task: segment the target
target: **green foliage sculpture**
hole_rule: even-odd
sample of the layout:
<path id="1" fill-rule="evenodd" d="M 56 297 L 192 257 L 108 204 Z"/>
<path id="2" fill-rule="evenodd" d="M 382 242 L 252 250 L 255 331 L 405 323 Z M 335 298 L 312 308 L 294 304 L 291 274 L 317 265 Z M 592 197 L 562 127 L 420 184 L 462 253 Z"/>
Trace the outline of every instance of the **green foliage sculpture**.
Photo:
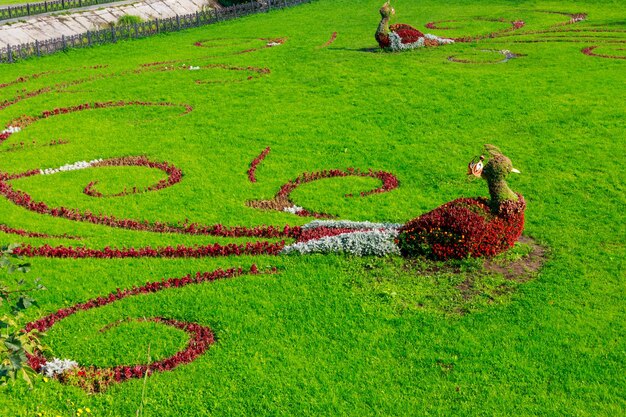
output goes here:
<path id="1" fill-rule="evenodd" d="M 485 149 L 491 158 L 484 166 L 485 155 L 473 159 L 468 166 L 468 174 L 486 180 L 489 189 L 490 199 L 480 197 L 470 198 L 461 198 L 445 204 L 409 222 L 401 228 L 397 242 L 403 255 L 408 256 L 425 255 L 441 260 L 456 258 L 494 256 L 512 247 L 521 235 L 524 225 L 525 202 L 522 196 L 512 191 L 505 180 L 511 172 L 520 173 L 513 166 L 510 159 L 504 155 L 498 148 L 492 145 L 485 145 Z"/>

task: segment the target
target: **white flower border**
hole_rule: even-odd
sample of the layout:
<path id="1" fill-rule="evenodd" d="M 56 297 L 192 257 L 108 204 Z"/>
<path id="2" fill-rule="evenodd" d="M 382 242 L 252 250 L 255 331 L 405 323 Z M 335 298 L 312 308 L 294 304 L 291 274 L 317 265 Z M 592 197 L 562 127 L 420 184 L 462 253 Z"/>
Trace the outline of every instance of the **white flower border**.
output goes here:
<path id="1" fill-rule="evenodd" d="M 103 159 L 96 159 L 89 161 L 79 161 L 69 164 L 67 164 L 57 168 L 49 168 L 40 170 L 40 175 L 50 175 L 55 174 L 61 172 L 65 172 L 77 170 L 86 169 L 91 167 L 95 164 L 103 161 Z"/>
<path id="2" fill-rule="evenodd" d="M 424 47 L 425 39 L 437 41 L 439 45 L 444 45 L 451 44 L 455 42 L 453 39 L 446 38 L 442 38 L 432 34 L 424 34 L 424 37 L 420 37 L 416 42 L 405 44 L 403 44 L 399 35 L 395 32 L 391 32 L 389 36 L 390 40 L 390 45 L 389 49 L 393 51 L 403 51 L 415 49 L 419 48 Z"/>
<path id="3" fill-rule="evenodd" d="M 331 228 L 353 229 L 356 231 L 342 233 L 338 235 L 319 238 L 293 244 L 285 247 L 280 253 L 286 255 L 296 253 L 303 254 L 322 253 L 341 253 L 359 256 L 378 256 L 399 255 L 400 251 L 394 240 L 398 235 L 401 224 L 387 223 L 358 222 L 346 220 L 334 221 L 316 220 L 303 226 L 305 230 L 324 227 Z"/>

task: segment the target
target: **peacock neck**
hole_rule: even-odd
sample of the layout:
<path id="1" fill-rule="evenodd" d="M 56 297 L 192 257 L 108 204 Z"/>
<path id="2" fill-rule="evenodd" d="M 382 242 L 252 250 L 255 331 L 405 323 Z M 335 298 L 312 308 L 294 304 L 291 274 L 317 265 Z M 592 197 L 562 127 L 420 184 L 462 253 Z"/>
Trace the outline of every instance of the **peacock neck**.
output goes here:
<path id="1" fill-rule="evenodd" d="M 488 180 L 488 186 L 491 199 L 490 201 L 491 209 L 498 213 L 501 203 L 508 200 L 514 201 L 518 201 L 518 195 L 512 190 L 510 188 L 504 179 L 499 180 Z"/>
<path id="2" fill-rule="evenodd" d="M 377 32 L 377 34 L 384 35 L 388 35 L 390 32 L 390 24 L 389 26 L 390 18 L 388 17 L 383 17 L 379 25 Z"/>

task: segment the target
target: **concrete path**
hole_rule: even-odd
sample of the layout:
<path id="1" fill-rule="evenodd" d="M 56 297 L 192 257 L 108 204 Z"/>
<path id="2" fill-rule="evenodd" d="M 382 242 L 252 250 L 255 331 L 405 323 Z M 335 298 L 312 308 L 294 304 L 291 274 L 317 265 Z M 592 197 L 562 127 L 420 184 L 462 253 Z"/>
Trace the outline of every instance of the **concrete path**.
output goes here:
<path id="1" fill-rule="evenodd" d="M 194 13 L 200 10 L 210 2 L 206 0 L 144 0 L 132 2 L 132 0 L 124 4 L 114 3 L 107 7 L 93 6 L 65 14 L 38 15 L 19 19 L 17 23 L 6 23 L 0 24 L 0 48 L 10 45 L 15 46 L 21 44 L 61 37 L 62 35 L 69 36 L 83 33 L 108 27 L 109 23 L 115 23 L 121 16 L 128 15 L 138 16 L 145 20 L 159 19 Z"/>

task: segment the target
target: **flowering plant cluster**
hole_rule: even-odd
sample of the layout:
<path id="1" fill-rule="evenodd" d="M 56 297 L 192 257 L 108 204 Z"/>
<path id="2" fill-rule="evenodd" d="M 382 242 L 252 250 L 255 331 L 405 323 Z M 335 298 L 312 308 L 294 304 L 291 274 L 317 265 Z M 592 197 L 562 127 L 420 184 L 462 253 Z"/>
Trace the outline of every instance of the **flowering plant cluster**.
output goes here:
<path id="1" fill-rule="evenodd" d="M 337 38 L 338 32 L 337 33 L 336 31 L 332 33 L 330 39 L 325 43 L 321 46 L 318 48 L 322 49 L 327 47 L 334 43 Z"/>
<path id="2" fill-rule="evenodd" d="M 498 37 L 510 32 L 523 28 L 525 26 L 525 22 L 521 20 L 510 21 L 511 27 L 502 30 L 496 31 L 484 35 L 468 36 L 452 39 L 457 42 L 472 42 L 478 40 Z M 439 27 L 438 25 L 442 23 L 459 23 L 459 20 L 444 20 L 440 21 L 427 23 L 425 26 L 429 29 L 448 30 L 453 28 L 450 27 Z M 507 20 L 503 18 L 476 18 L 474 20 L 496 22 L 507 22 Z"/>
<path id="3" fill-rule="evenodd" d="M 40 170 L 40 175 L 49 175 L 61 172 L 65 172 L 84 169 L 89 168 L 93 166 L 97 163 L 103 161 L 103 159 L 95 159 L 90 161 L 78 161 L 73 163 L 67 164 L 57 168 L 49 168 Z"/>
<path id="4" fill-rule="evenodd" d="M 349 168 L 345 170 L 335 169 L 304 173 L 282 186 L 272 200 L 248 201 L 249 206 L 261 209 L 283 211 L 305 217 L 309 216 L 319 218 L 331 218 L 330 214 L 312 212 L 301 207 L 294 205 L 290 198 L 290 194 L 301 185 L 321 179 L 353 176 L 377 178 L 382 181 L 382 185 L 375 189 L 369 191 L 358 193 L 362 197 L 374 194 L 387 192 L 399 187 L 399 182 L 396 176 L 388 172 L 382 171 L 375 171 L 371 169 L 365 171 L 355 168 Z M 346 194 L 345 197 L 354 197 L 354 194 Z"/>
<path id="5" fill-rule="evenodd" d="M 394 51 L 403 51 L 420 48 L 427 46 L 447 45 L 448 44 L 454 43 L 454 39 L 445 38 L 441 38 L 435 35 L 431 34 L 426 34 L 422 37 L 417 38 L 417 41 L 404 43 L 400 35 L 392 30 L 389 35 L 390 46 L 388 48 L 389 50 Z"/>
<path id="6" fill-rule="evenodd" d="M 281 253 L 286 254 L 298 253 L 302 254 L 321 253 L 344 253 L 359 256 L 383 256 L 400 253 L 399 249 L 395 242 L 398 232 L 395 228 L 386 230 L 374 230 L 356 231 L 352 230 L 332 236 L 328 236 L 312 239 L 305 242 L 298 242 L 283 249 Z M 337 231 L 338 229 L 329 229 Z"/>
<path id="7" fill-rule="evenodd" d="M 74 362 L 68 360 L 64 361 L 54 360 L 49 362 L 40 350 L 28 355 L 29 364 L 35 371 L 47 373 L 63 382 L 82 381 L 78 385 L 93 392 L 102 391 L 110 382 L 121 382 L 133 378 L 141 378 L 154 372 L 162 372 L 171 370 L 180 365 L 191 362 L 204 353 L 215 340 L 212 332 L 209 328 L 196 323 L 187 323 L 177 320 L 158 317 L 145 319 L 181 329 L 190 334 L 190 339 L 185 349 L 168 358 L 146 365 L 122 365 L 111 368 L 105 368 L 73 366 Z M 60 309 L 42 318 L 27 324 L 24 330 L 28 332 L 35 330 L 43 332 L 49 329 L 56 323 L 80 311 L 85 311 L 104 306 L 125 298 L 142 294 L 154 293 L 170 288 L 176 288 L 240 276 L 244 274 L 257 274 L 261 273 L 255 264 L 248 271 L 238 268 L 225 270 L 219 269 L 209 272 L 198 272 L 193 275 L 189 274 L 183 277 L 170 278 L 159 281 L 149 282 L 142 286 L 124 290 L 118 289 L 106 296 L 97 297 L 82 303 Z M 277 269 L 273 268 L 267 272 L 275 273 Z"/>
<path id="8" fill-rule="evenodd" d="M 286 225 L 282 228 L 271 226 L 241 227 L 243 226 L 229 227 L 220 224 L 212 225 L 203 225 L 195 223 L 171 224 L 159 222 L 151 223 L 145 220 L 141 221 L 130 219 L 119 219 L 114 216 L 92 213 L 88 211 L 84 212 L 74 209 L 62 207 L 50 207 L 44 202 L 33 200 L 30 195 L 22 191 L 14 190 L 8 180 L 31 175 L 38 175 L 38 170 L 10 176 L 4 173 L 0 173 L 0 194 L 15 204 L 34 212 L 71 220 L 85 222 L 123 229 L 161 233 L 176 233 L 194 235 L 205 235 L 227 237 L 246 237 L 269 238 L 291 237 L 296 236 L 300 233 L 299 227 Z"/>
<path id="9" fill-rule="evenodd" d="M 505 63 L 512 59 L 514 59 L 526 55 L 513 53 L 509 50 L 499 50 L 485 49 L 480 52 L 489 52 L 501 54 L 505 57 L 496 61 L 477 61 L 466 59 L 458 58 L 454 55 L 448 57 L 448 60 L 452 62 L 467 64 L 494 64 Z"/>
<path id="10" fill-rule="evenodd" d="M 55 358 L 52 360 L 47 362 L 41 366 L 40 371 L 43 375 L 49 378 L 53 378 L 79 366 L 77 362 L 67 359 L 63 359 Z"/>
<path id="11" fill-rule="evenodd" d="M 518 201 L 507 200 L 501 203 L 498 213 L 493 213 L 488 200 L 484 198 L 461 198 L 445 204 L 409 222 L 400 229 L 397 242 L 403 255 L 408 256 L 425 255 L 439 260 L 458 259 L 473 257 L 493 256 L 512 247 L 521 235 L 524 225 L 525 202 L 522 196 L 518 194 Z"/>
<path id="12" fill-rule="evenodd" d="M 286 254 L 298 253 L 302 254 L 319 253 L 345 253 L 357 256 L 385 256 L 391 254 L 400 254 L 399 249 L 395 242 L 401 224 L 385 223 L 357 222 L 345 220 L 333 221 L 322 221 L 316 220 L 302 227 L 302 231 L 296 243 L 285 247 L 281 253 Z"/>
<path id="13" fill-rule="evenodd" d="M 255 175 L 258 165 L 264 160 L 271 150 L 271 148 L 270 147 L 266 147 L 251 163 L 248 172 L 248 177 L 249 181 L 253 183 L 257 182 L 256 175 Z"/>
<path id="14" fill-rule="evenodd" d="M 40 238 L 67 239 L 77 240 L 81 239 L 80 237 L 72 236 L 66 234 L 60 235 L 50 235 L 45 233 L 35 232 L 28 231 L 21 229 L 12 228 L 4 224 L 0 224 L 0 232 L 4 232 L 4 233 L 17 235 L 25 237 Z"/>
<path id="15" fill-rule="evenodd" d="M 32 148 L 49 146 L 49 147 L 67 144 L 70 142 L 61 138 L 56 140 L 52 140 L 46 144 L 41 145 L 37 146 L 37 143 L 34 139 L 30 145 L 26 144 L 23 142 L 11 144 L 11 147 L 0 152 L 12 152 L 24 149 L 29 146 Z M 2 136 L 0 133 L 0 143 L 2 140 Z M 7 137 L 8 138 L 9 134 Z"/>
<path id="16" fill-rule="evenodd" d="M 51 246 L 46 244 L 38 247 L 23 245 L 14 249 L 14 253 L 19 256 L 30 257 L 69 258 L 77 259 L 82 258 L 112 259 L 129 258 L 193 258 L 256 255 L 277 255 L 285 245 L 284 241 L 273 243 L 262 241 L 222 245 L 216 243 L 207 245 L 191 246 L 182 245 L 153 248 L 149 246 L 140 248 L 116 248 L 106 247 L 102 249 L 94 249 L 82 247 Z"/>
<path id="17" fill-rule="evenodd" d="M 588 56 L 599 57 L 613 59 L 626 59 L 626 55 L 618 55 L 602 54 L 598 54 L 593 51 L 600 46 L 596 45 L 594 46 L 586 47 L 581 50 L 582 53 Z"/>
<path id="18" fill-rule="evenodd" d="M 141 166 L 151 168 L 158 169 L 166 173 L 168 177 L 166 180 L 161 180 L 156 184 L 140 189 L 134 187 L 131 191 L 125 190 L 119 193 L 105 196 L 108 197 L 116 197 L 159 190 L 165 188 L 172 186 L 180 182 L 183 174 L 181 170 L 173 165 L 166 162 L 158 162 L 150 161 L 147 157 L 143 156 L 134 157 L 130 157 L 112 158 L 111 159 L 95 161 L 91 166 L 96 167 L 129 166 Z M 93 197 L 106 197 L 94 188 L 98 181 L 93 181 L 88 184 L 83 191 L 86 194 Z"/>

